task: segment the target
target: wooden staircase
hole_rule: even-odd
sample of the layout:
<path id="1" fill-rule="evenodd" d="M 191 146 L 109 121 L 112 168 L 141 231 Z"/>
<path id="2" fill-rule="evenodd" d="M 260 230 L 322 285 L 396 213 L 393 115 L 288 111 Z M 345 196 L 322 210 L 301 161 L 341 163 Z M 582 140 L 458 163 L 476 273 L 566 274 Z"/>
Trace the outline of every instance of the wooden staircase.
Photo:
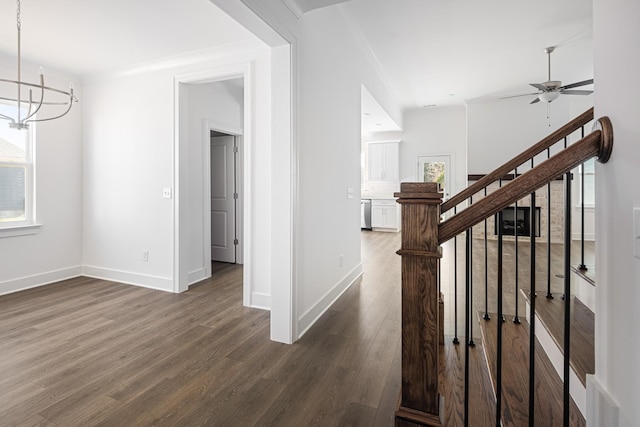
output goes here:
<path id="1" fill-rule="evenodd" d="M 527 425 L 529 418 L 529 400 L 522 397 L 529 394 L 529 379 L 527 375 L 529 368 L 529 324 L 525 319 L 518 324 L 507 320 L 503 325 L 503 339 L 506 350 L 503 356 L 503 371 L 502 375 L 503 387 L 502 399 L 504 408 L 502 420 L 503 426 L 520 426 Z M 563 410 L 562 403 L 562 382 L 555 370 L 554 366 L 547 356 L 539 342 L 536 340 L 535 363 L 536 367 L 535 404 L 534 425 L 547 426 L 557 425 Z M 498 318 L 497 314 L 493 313 L 489 322 L 482 319 L 483 313 L 479 313 L 480 327 L 482 334 L 482 343 L 486 353 L 487 363 L 491 372 L 493 387 L 496 388 L 497 332 L 496 322 Z M 571 426 L 586 426 L 585 420 L 575 403 L 572 399 L 570 411 Z"/>
<path id="2" fill-rule="evenodd" d="M 593 131 L 585 136 L 584 127 L 594 116 L 591 109 L 442 204 L 440 187 L 434 183 L 401 183 L 401 191 L 395 195 L 402 206 L 402 247 L 397 253 L 402 256 L 402 386 L 395 421 L 396 427 L 405 426 L 484 425 L 543 426 L 550 425 L 585 426 L 586 375 L 594 372 L 593 332 L 594 328 L 593 312 L 572 295 L 571 284 L 571 169 L 594 157 L 604 164 L 609 159 L 613 144 L 613 132 L 608 118 L 599 119 Z M 496 275 L 497 310 L 486 319 L 485 312 L 477 313 L 478 305 L 474 306 L 472 269 L 473 227 L 497 214 L 496 221 L 501 221 L 502 210 L 527 197 L 533 225 L 537 191 L 564 174 L 564 201 L 563 286 L 566 300 L 562 294 L 550 295 L 551 280 L 547 292 L 533 298 L 525 291 L 521 295 L 530 304 L 526 320 L 503 310 L 504 292 L 519 296 L 519 286 L 503 282 L 503 232 L 498 230 Z M 460 235 L 465 235 L 464 277 L 461 284 L 464 302 L 458 302 L 459 294 L 455 291 L 455 304 L 464 314 L 464 331 L 457 337 L 458 311 L 454 315 L 456 324 L 453 342 L 440 343 L 443 325 L 439 303 L 441 245 Z M 529 290 L 536 284 L 536 239 L 530 238 Z M 486 187 L 515 169 L 513 180 L 487 196 Z M 582 139 L 568 146 L 567 139 L 575 131 L 582 132 Z M 565 147 L 551 157 L 550 147 L 563 140 Z M 547 152 L 547 159 L 535 165 L 535 156 Z M 484 197 L 473 204 L 472 195 L 484 190 Z M 454 214 L 441 223 L 441 214 L 452 209 Z M 482 342 L 475 343 L 473 331 L 478 329 L 478 324 Z M 520 176 L 516 170 L 524 164 L 530 168 Z M 520 268 L 516 256 L 516 271 Z"/>

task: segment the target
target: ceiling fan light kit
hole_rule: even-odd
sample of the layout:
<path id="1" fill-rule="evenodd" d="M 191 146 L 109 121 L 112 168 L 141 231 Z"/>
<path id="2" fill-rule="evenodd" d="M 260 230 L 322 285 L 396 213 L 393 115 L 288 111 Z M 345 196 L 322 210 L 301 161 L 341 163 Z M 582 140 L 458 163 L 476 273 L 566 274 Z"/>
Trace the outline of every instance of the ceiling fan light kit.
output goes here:
<path id="1" fill-rule="evenodd" d="M 545 92 L 541 93 L 538 97 L 539 100 L 545 102 L 551 102 L 558 98 L 560 96 L 560 92 L 556 91 L 552 91 L 550 92 Z"/>

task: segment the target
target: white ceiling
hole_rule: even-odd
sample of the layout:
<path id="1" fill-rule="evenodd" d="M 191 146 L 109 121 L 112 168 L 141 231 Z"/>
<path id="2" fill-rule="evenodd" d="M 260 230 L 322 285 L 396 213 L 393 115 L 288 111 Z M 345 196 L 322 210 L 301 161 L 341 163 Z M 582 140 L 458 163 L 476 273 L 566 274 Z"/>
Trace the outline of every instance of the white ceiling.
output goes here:
<path id="1" fill-rule="evenodd" d="M 350 0 L 283 0 L 290 10 L 295 13 L 298 17 L 305 13 L 310 11 L 316 9 L 342 3 L 349 1 Z"/>
<path id="2" fill-rule="evenodd" d="M 53 67 L 80 75 L 87 75 L 189 52 L 256 38 L 208 0 L 58 0 L 54 1 L 38 0 L 22 0 L 22 55 L 25 60 L 34 59 L 40 65 Z M 0 0 L 0 52 L 16 55 L 16 0 Z"/>
<path id="3" fill-rule="evenodd" d="M 361 85 L 361 130 L 363 135 L 371 133 L 382 132 L 400 131 L 401 129 L 398 124 L 394 121 L 365 87 Z"/>
<path id="4" fill-rule="evenodd" d="M 479 99 L 497 99 L 499 95 L 536 92 L 527 84 L 547 81 L 547 59 L 543 49 L 548 46 L 559 46 L 552 58 L 552 77 L 566 84 L 593 78 L 591 37 L 592 39 L 592 0 L 539 0 L 535 2 L 520 0 L 351 0 L 343 6 L 353 23 L 359 27 L 377 57 L 402 109 L 435 105 L 443 105 L 475 101 Z"/>
<path id="5" fill-rule="evenodd" d="M 401 109 L 472 102 L 506 95 L 533 92 L 528 84 L 547 80 L 546 58 L 543 49 L 548 46 L 559 46 L 552 58 L 552 77 L 566 84 L 593 77 L 591 37 L 592 19 L 592 0 L 539 0 L 535 3 L 519 0 L 283 0 L 304 12 L 340 3 L 345 14 L 366 38 L 378 60 Z M 207 0 L 55 0 L 22 0 L 22 52 L 25 59 L 35 58 L 38 64 L 59 68 L 82 76 L 120 68 L 152 60 L 256 38 Z M 0 0 L 0 53 L 15 54 L 15 0 Z"/>

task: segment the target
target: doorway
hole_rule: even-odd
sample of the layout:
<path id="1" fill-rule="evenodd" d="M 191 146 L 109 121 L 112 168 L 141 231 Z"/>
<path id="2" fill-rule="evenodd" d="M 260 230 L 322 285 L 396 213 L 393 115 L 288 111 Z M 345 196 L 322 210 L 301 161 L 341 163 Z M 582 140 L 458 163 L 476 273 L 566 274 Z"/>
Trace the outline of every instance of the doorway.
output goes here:
<path id="1" fill-rule="evenodd" d="M 451 155 L 426 155 L 422 156 L 418 156 L 418 161 L 417 182 L 436 182 L 440 184 L 444 194 L 443 200 L 447 200 L 450 196 L 452 189 L 451 178 L 452 174 L 451 167 Z"/>
<path id="2" fill-rule="evenodd" d="M 236 136 L 217 131 L 210 130 L 210 172 L 209 176 L 210 188 L 210 212 L 211 234 L 210 240 L 211 252 L 211 261 L 215 262 L 238 263 L 239 227 L 242 223 L 238 206 L 240 192 L 238 174 L 238 144 Z"/>
<path id="3" fill-rule="evenodd" d="M 243 188 L 245 170 L 243 148 L 247 136 L 245 132 L 245 119 L 247 104 L 245 89 L 247 73 L 242 71 L 216 76 L 198 74 L 181 78 L 177 83 L 179 105 L 177 159 L 179 165 L 177 217 L 179 221 L 179 228 L 178 275 L 178 292 L 186 291 L 189 286 L 213 275 L 212 261 L 241 264 L 245 261 L 243 239 L 247 234 L 244 224 L 244 199 L 247 195 Z M 247 277 L 252 266 L 243 265 L 243 303 L 249 293 Z"/>

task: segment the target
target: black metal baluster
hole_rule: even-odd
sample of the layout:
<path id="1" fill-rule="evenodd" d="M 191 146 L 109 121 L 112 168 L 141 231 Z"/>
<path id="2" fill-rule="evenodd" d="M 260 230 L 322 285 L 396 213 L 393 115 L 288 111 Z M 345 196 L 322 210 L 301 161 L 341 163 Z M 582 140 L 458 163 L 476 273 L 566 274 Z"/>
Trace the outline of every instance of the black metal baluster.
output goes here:
<path id="1" fill-rule="evenodd" d="M 465 283 L 466 287 L 465 298 L 465 336 L 468 337 L 470 332 L 469 312 L 470 310 L 470 296 L 469 289 L 471 285 L 470 274 L 470 265 L 469 261 L 471 256 L 471 241 L 470 230 L 466 230 L 465 266 Z M 469 423 L 468 411 L 469 397 L 469 345 L 465 345 L 465 350 L 464 397 L 464 426 L 467 427 Z"/>
<path id="2" fill-rule="evenodd" d="M 488 230 L 487 223 L 487 219 L 484 219 L 484 252 L 485 258 L 484 256 L 485 288 L 485 310 L 483 318 L 486 321 L 490 320 L 490 316 L 488 312 L 488 241 L 487 236 Z M 487 186 L 484 189 L 484 196 L 487 197 Z"/>
<path id="3" fill-rule="evenodd" d="M 453 344 L 459 344 L 458 333 L 458 295 L 457 288 L 458 282 L 457 277 L 458 279 L 457 270 L 458 269 L 457 262 L 457 235 L 454 238 L 454 333 Z M 457 207 L 454 207 L 454 216 L 456 213 Z"/>
<path id="4" fill-rule="evenodd" d="M 585 254 L 585 224 L 584 226 L 585 218 L 585 211 L 584 194 L 585 196 L 584 187 L 584 163 L 580 166 L 581 174 L 581 262 L 578 269 L 582 271 L 587 271 L 587 268 L 584 261 L 585 261 L 584 252 Z M 581 129 L 581 137 L 584 138 L 584 125 Z"/>
<path id="5" fill-rule="evenodd" d="M 530 314 L 529 321 L 530 325 L 529 360 L 529 426 L 532 427 L 535 425 L 535 346 L 536 341 L 535 334 L 536 285 L 536 232 L 535 228 L 537 224 L 535 220 L 536 202 L 536 192 L 531 194 L 530 208 L 531 206 L 530 215 L 531 232 L 530 247 Z M 533 158 L 532 160 L 532 168 L 533 166 Z"/>
<path id="6" fill-rule="evenodd" d="M 468 271 L 469 281 L 469 286 L 467 291 L 469 295 L 470 302 L 470 306 L 467 312 L 469 327 L 469 335 L 467 335 L 468 345 L 473 347 L 475 344 L 473 337 L 473 319 L 474 317 L 472 312 L 473 310 L 473 259 L 472 242 L 472 238 L 473 228 L 470 228 L 469 230 L 471 242 L 469 245 Z M 470 207 L 473 203 L 473 196 L 470 196 Z"/>
<path id="7" fill-rule="evenodd" d="M 571 317 L 570 308 L 571 293 L 570 284 L 571 228 L 571 172 L 568 172 L 565 177 L 565 194 L 564 249 L 564 367 L 563 412 L 563 426 L 569 427 L 570 405 L 570 321 Z"/>
<path id="8" fill-rule="evenodd" d="M 518 231 L 518 217 L 517 213 L 518 209 L 518 200 L 514 204 L 514 224 L 515 246 L 515 315 L 512 321 L 516 324 L 520 324 L 518 303 L 519 301 L 519 264 Z M 514 179 L 518 177 L 517 168 L 514 168 Z"/>
<path id="9" fill-rule="evenodd" d="M 503 217 L 500 215 L 499 214 L 497 218 L 498 224 L 499 225 L 495 228 L 499 231 L 498 235 L 501 235 L 499 234 L 503 226 Z M 499 316 L 499 320 L 500 318 L 502 322 L 506 322 L 504 315 L 500 314 Z M 503 187 L 502 186 L 502 178 L 500 178 L 499 181 L 499 188 Z M 500 257 L 500 262 L 501 264 L 502 260 Z"/>
<path id="10" fill-rule="evenodd" d="M 586 271 L 587 268 L 584 262 L 584 252 L 585 230 L 584 222 L 585 220 L 584 191 L 584 163 L 580 165 L 581 183 L 581 262 L 577 268 L 582 271 Z"/>
<path id="11" fill-rule="evenodd" d="M 551 201 L 552 197 L 551 186 L 550 182 L 547 186 L 547 288 L 546 299 L 553 299 L 553 295 L 551 291 L 551 208 L 552 210 Z M 547 159 L 551 158 L 550 157 L 550 148 L 547 148 Z"/>
<path id="12" fill-rule="evenodd" d="M 503 322 L 499 321 L 496 322 L 497 328 L 497 355 L 496 378 L 496 426 L 501 427 L 501 411 L 502 389 L 502 332 Z M 502 295 L 502 279 L 503 243 L 502 229 L 501 225 L 498 229 L 498 239 L 497 260 L 498 264 L 497 269 L 497 305 L 498 317 L 500 320 L 503 316 Z M 498 214 L 499 225 L 503 223 L 503 214 L 501 210 Z"/>

